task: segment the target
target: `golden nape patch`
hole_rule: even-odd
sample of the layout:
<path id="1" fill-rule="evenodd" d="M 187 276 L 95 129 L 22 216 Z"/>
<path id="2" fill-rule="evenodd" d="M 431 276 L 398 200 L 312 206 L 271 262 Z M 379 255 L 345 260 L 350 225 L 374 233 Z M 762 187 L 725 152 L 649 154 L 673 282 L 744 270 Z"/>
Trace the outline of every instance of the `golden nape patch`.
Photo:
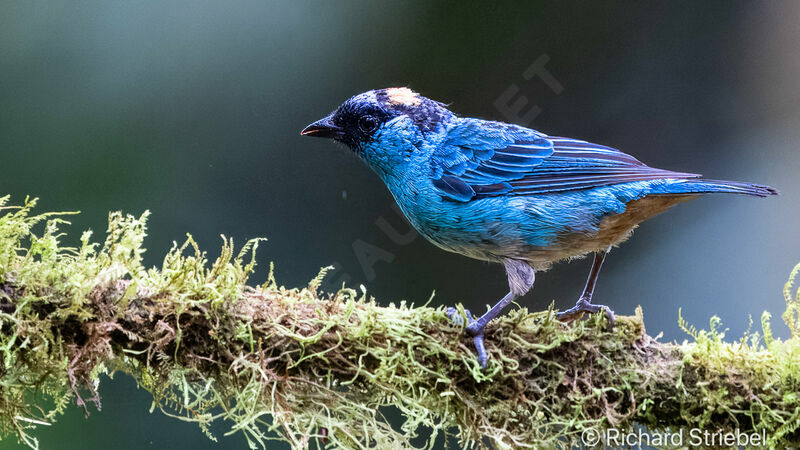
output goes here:
<path id="1" fill-rule="evenodd" d="M 416 106 L 420 104 L 421 100 L 418 95 L 410 89 L 405 87 L 393 88 L 387 89 L 388 99 L 391 104 L 401 104 L 407 106 Z"/>

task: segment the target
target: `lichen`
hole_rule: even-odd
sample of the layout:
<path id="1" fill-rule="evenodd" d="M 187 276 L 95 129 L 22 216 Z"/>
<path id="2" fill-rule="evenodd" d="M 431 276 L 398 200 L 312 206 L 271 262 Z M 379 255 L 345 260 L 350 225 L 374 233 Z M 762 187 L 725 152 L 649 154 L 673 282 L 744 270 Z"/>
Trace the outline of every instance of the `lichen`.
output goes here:
<path id="1" fill-rule="evenodd" d="M 152 410 L 195 423 L 212 439 L 211 422 L 227 421 L 230 433 L 243 433 L 252 448 L 264 448 L 272 438 L 288 442 L 295 448 L 304 448 L 312 441 L 335 448 L 407 448 L 413 443 L 427 448 L 447 435 L 466 448 L 572 447 L 586 429 L 645 427 L 651 430 L 688 428 L 766 430 L 772 446 L 798 444 L 800 421 L 800 308 L 800 289 L 793 297 L 791 279 L 784 290 L 787 306 L 784 317 L 792 336 L 784 341 L 772 335 L 769 313 L 762 316 L 761 333 L 751 332 L 736 342 L 726 342 L 719 319 L 713 317 L 707 332 L 680 322 L 691 338 L 683 343 L 663 343 L 646 334 L 640 308 L 635 316 L 620 317 L 613 331 L 608 331 L 601 316 L 568 325 L 555 320 L 553 308 L 535 313 L 519 308 L 489 324 L 486 337 L 490 365 L 482 371 L 462 327 L 449 322 L 442 308 L 406 304 L 380 306 L 362 290 L 344 289 L 330 295 L 318 292 L 325 270 L 304 288 L 288 289 L 277 284 L 272 274 L 262 285 L 247 284 L 256 264 L 257 239 L 248 242 L 237 252 L 231 239 L 224 238 L 221 253 L 212 263 L 191 237 L 169 251 L 158 268 L 142 266 L 147 214 L 136 217 L 112 212 L 104 245 L 92 243 L 90 233 L 83 233 L 78 248 L 63 247 L 59 227 L 66 225 L 65 214 L 33 214 L 34 199 L 19 207 L 7 207 L 8 197 L 0 198 L 0 392 L 0 436 L 17 438 L 36 449 L 35 427 L 52 421 L 74 402 L 90 411 L 101 407 L 99 384 L 103 374 L 126 373 L 153 396 Z M 392 425 L 383 416 L 389 407 L 399 410 L 403 423 Z"/>

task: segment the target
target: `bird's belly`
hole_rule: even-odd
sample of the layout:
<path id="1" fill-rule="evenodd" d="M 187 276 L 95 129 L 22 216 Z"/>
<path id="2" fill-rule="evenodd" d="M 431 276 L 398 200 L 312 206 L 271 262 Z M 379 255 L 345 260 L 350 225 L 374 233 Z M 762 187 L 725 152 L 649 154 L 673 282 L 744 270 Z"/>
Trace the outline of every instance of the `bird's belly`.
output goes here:
<path id="1" fill-rule="evenodd" d="M 537 214 L 529 208 L 529 201 L 521 197 L 515 198 L 491 198 L 465 203 L 459 203 L 446 201 L 433 207 L 420 208 L 415 205 L 401 205 L 408 218 L 423 236 L 442 249 L 478 259 L 490 261 L 500 261 L 507 258 L 527 260 L 529 255 L 541 252 L 541 258 L 550 259 L 551 245 L 557 241 L 558 232 L 552 223 L 548 223 L 546 215 Z"/>
<path id="2" fill-rule="evenodd" d="M 446 202 L 434 208 L 416 208 L 412 205 L 401 206 L 411 222 L 427 239 L 442 249 L 481 260 L 496 261 L 508 258 L 526 261 L 537 270 L 545 270 L 555 262 L 578 257 L 616 245 L 627 239 L 638 223 L 680 202 L 695 197 L 669 195 L 649 196 L 621 204 L 617 209 L 603 209 L 579 196 L 573 197 L 581 201 L 569 202 L 571 197 L 562 194 L 555 196 L 491 198 L 466 203 Z"/>
<path id="3" fill-rule="evenodd" d="M 662 212 L 679 203 L 697 198 L 697 196 L 685 195 L 652 195 L 628 202 L 623 212 L 607 214 L 600 219 L 595 230 L 589 233 L 567 233 L 559 237 L 557 244 L 545 249 L 532 249 L 528 256 L 534 267 L 540 266 L 545 269 L 554 262 L 562 260 L 583 257 L 589 253 L 606 250 L 623 242 L 631 236 L 634 229 L 642 222 Z"/>

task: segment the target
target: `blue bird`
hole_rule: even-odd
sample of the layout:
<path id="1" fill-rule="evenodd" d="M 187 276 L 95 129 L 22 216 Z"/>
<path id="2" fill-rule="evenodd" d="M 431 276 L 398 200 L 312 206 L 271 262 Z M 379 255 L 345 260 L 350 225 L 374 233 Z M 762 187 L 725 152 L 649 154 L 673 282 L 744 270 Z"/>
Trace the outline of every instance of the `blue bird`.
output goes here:
<path id="1" fill-rule="evenodd" d="M 574 320 L 586 313 L 605 312 L 611 327 L 615 316 L 609 307 L 591 302 L 600 268 L 609 249 L 626 240 L 639 223 L 675 205 L 707 193 L 731 193 L 764 197 L 778 193 L 771 187 L 749 183 L 700 179 L 699 175 L 650 167 L 629 155 L 612 148 L 572 138 L 550 136 L 528 128 L 500 122 L 458 117 L 443 104 L 422 96 L 405 87 L 369 91 L 350 98 L 328 116 L 305 127 L 301 135 L 329 138 L 347 145 L 381 178 L 412 225 L 428 240 L 442 249 L 478 259 L 504 264 L 510 290 L 495 306 L 475 320 L 469 312 L 466 332 L 473 337 L 481 367 L 488 361 L 483 338 L 486 324 L 497 316 L 509 303 L 531 290 L 536 272 L 546 270 L 555 262 L 595 254 L 587 283 L 575 306 L 556 315 L 560 320 Z M 454 308 L 448 310 L 454 319 Z"/>

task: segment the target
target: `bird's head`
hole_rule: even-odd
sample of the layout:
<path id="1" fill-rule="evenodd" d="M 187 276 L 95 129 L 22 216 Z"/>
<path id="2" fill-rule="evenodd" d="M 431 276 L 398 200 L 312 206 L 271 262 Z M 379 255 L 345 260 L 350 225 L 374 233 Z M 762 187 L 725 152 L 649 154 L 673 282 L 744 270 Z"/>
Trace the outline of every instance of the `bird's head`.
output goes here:
<path id="1" fill-rule="evenodd" d="M 329 115 L 309 125 L 300 132 L 305 136 L 329 138 L 345 144 L 375 168 L 385 172 L 391 166 L 395 166 L 420 148 L 420 143 L 428 136 L 441 131 L 448 120 L 455 116 L 442 104 L 424 97 L 405 87 L 374 90 L 351 97 Z"/>

